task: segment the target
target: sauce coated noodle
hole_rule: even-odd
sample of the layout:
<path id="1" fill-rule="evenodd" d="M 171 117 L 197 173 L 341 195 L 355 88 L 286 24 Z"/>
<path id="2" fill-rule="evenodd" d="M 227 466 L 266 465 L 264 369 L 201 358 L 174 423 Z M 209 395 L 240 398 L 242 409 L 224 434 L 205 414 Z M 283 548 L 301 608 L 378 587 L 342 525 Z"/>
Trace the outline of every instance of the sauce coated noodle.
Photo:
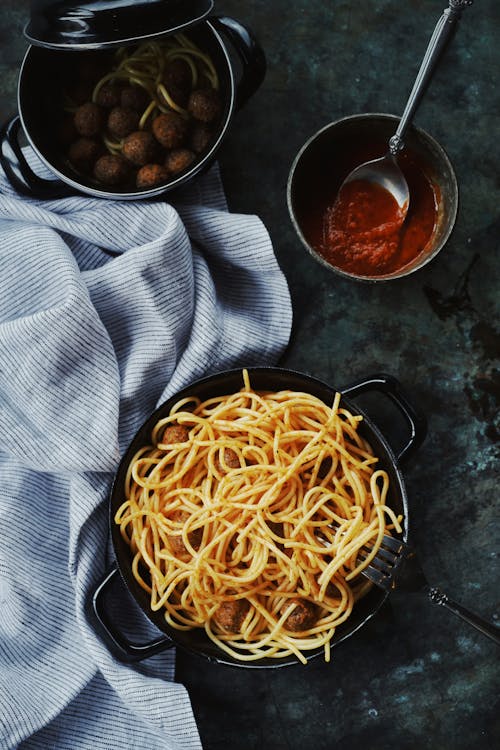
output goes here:
<path id="1" fill-rule="evenodd" d="M 376 468 L 377 460 L 369 444 L 357 433 L 361 418 L 341 407 L 338 393 L 331 407 L 309 394 L 287 390 L 271 393 L 252 390 L 247 372 L 243 371 L 244 386 L 240 392 L 207 400 L 183 399 L 152 430 L 152 445 L 142 448 L 131 461 L 126 481 L 126 500 L 114 517 L 133 553 L 132 570 L 139 584 L 150 594 L 151 610 L 163 610 L 167 625 L 179 630 L 203 628 L 210 639 L 236 660 L 251 661 L 268 657 L 282 658 L 291 654 L 306 663 L 304 652 L 323 646 L 327 662 L 330 657 L 330 642 L 337 626 L 348 618 L 355 603 L 372 585 L 361 573 L 376 553 L 384 534 L 391 529 L 401 532 L 400 520 L 385 503 L 389 484 L 387 472 Z M 357 555 L 363 546 L 370 551 L 362 561 Z"/>

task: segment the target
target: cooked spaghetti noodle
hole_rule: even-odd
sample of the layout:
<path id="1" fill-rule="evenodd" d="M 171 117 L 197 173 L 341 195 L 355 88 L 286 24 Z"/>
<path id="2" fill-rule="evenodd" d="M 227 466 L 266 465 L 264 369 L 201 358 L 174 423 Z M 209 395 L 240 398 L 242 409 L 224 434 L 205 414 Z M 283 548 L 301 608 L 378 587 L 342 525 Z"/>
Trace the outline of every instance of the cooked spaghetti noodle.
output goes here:
<path id="1" fill-rule="evenodd" d="M 145 41 L 135 49 L 119 48 L 115 54 L 112 70 L 100 78 L 93 88 L 92 99 L 94 103 L 99 101 L 99 92 L 108 84 L 128 85 L 138 87 L 146 93 L 146 100 L 139 121 L 138 130 L 148 129 L 157 114 L 175 111 L 188 120 L 192 118 L 186 107 L 178 101 L 177 92 L 169 88 L 166 79 L 170 68 L 177 60 L 186 63 L 191 79 L 189 90 L 194 90 L 198 87 L 207 87 L 215 91 L 219 90 L 219 81 L 217 72 L 211 58 L 183 33 L 179 33 L 161 41 Z M 115 140 L 103 136 L 103 143 L 109 153 L 114 154 L 121 152 L 123 143 L 121 139 Z M 73 111 L 77 108 L 69 102 L 66 111 Z"/>
<path id="2" fill-rule="evenodd" d="M 149 593 L 152 610 L 163 610 L 166 622 L 174 629 L 204 628 L 209 638 L 236 660 L 250 661 L 270 657 L 280 658 L 292 654 L 305 663 L 304 652 L 323 646 L 327 662 L 330 657 L 330 641 L 337 626 L 348 618 L 357 599 L 364 595 L 371 585 L 360 573 L 374 557 L 387 530 L 393 528 L 400 532 L 400 520 L 385 503 L 389 485 L 387 472 L 376 468 L 377 460 L 369 444 L 357 433 L 361 418 L 341 407 L 339 393 L 330 407 L 309 393 L 289 391 L 255 392 L 251 387 L 247 372 L 243 371 L 244 388 L 236 393 L 203 401 L 188 398 L 178 401 L 152 431 L 152 445 L 140 449 L 131 461 L 126 480 L 126 500 L 114 517 L 133 553 L 132 571 L 141 587 Z"/>

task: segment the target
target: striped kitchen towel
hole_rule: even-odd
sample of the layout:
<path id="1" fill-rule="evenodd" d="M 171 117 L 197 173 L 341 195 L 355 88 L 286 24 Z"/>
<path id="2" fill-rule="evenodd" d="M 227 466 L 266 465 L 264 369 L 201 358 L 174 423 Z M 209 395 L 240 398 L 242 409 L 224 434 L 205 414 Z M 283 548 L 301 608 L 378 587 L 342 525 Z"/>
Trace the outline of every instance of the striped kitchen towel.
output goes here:
<path id="1" fill-rule="evenodd" d="M 110 562 L 106 497 L 119 457 L 141 423 L 157 404 L 192 380 L 210 372 L 234 366 L 275 363 L 287 343 L 291 325 L 291 305 L 286 281 L 278 266 L 268 234 L 258 217 L 229 214 L 216 167 L 177 196 L 176 202 L 130 203 L 75 197 L 43 202 L 17 196 L 0 174 L 0 748 L 76 750 L 157 750 L 191 750 L 202 747 L 186 689 L 174 681 L 175 655 L 171 650 L 132 667 L 117 662 L 96 634 L 88 607 L 89 598 Z M 122 605 L 137 640 L 151 634 L 151 626 L 129 603 Z"/>

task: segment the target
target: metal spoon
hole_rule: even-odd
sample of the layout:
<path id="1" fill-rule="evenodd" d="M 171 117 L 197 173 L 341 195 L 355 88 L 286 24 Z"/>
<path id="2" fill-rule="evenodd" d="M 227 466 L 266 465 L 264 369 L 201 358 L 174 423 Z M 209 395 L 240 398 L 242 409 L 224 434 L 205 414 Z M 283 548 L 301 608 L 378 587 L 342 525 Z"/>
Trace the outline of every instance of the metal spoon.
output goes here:
<path id="1" fill-rule="evenodd" d="M 392 194 L 400 209 L 400 218 L 402 224 L 408 211 L 410 198 L 408 184 L 397 162 L 397 155 L 404 147 L 404 136 L 411 122 L 444 51 L 452 35 L 465 7 L 472 5 L 473 0 L 449 0 L 449 7 L 445 9 L 437 23 L 429 43 L 416 79 L 397 129 L 395 133 L 389 140 L 389 149 L 387 154 L 381 158 L 366 162 L 352 170 L 342 184 L 338 194 L 346 184 L 355 180 L 361 180 L 379 184 L 383 188 Z"/>

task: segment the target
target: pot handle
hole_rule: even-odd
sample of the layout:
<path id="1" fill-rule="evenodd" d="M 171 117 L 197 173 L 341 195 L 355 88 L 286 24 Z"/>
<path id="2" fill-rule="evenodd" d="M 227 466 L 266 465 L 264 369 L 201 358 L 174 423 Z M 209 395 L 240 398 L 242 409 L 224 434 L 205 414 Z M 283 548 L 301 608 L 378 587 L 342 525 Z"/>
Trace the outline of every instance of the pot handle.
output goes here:
<path id="1" fill-rule="evenodd" d="M 251 30 L 233 18 L 224 16 L 214 16 L 209 19 L 213 25 L 230 40 L 242 64 L 243 70 L 241 78 L 237 86 L 235 108 L 240 109 L 257 90 L 263 82 L 266 72 L 266 58 L 262 48 Z"/>
<path id="2" fill-rule="evenodd" d="M 164 636 L 149 643 L 141 644 L 130 642 L 116 627 L 111 621 L 103 603 L 105 590 L 119 572 L 115 564 L 107 573 L 93 594 L 92 601 L 93 610 L 99 624 L 101 634 L 107 645 L 120 660 L 128 663 L 137 662 L 154 655 L 174 646 L 173 640 Z"/>
<path id="3" fill-rule="evenodd" d="M 402 414 L 409 429 L 410 436 L 407 442 L 397 455 L 396 459 L 398 463 L 404 461 L 414 453 L 424 441 L 427 433 L 427 420 L 423 414 L 411 401 L 398 380 L 390 375 L 382 373 L 371 376 L 363 381 L 354 384 L 341 389 L 342 396 L 355 397 L 370 391 L 378 391 L 386 395 Z"/>
<path id="4" fill-rule="evenodd" d="M 4 124 L 0 132 L 0 163 L 10 184 L 19 193 L 35 199 L 56 199 L 76 195 L 76 192 L 58 180 L 49 180 L 41 178 L 31 169 L 24 155 L 19 142 L 19 132 L 22 125 L 18 114 Z M 4 151 L 7 144 L 16 159 L 8 157 Z"/>

